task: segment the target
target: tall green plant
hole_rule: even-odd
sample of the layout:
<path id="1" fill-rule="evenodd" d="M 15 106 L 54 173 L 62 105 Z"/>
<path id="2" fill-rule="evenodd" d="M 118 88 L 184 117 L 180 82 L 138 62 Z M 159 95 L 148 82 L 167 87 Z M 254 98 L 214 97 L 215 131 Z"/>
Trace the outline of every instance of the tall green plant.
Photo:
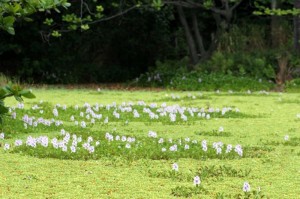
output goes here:
<path id="1" fill-rule="evenodd" d="M 5 106 L 4 101 L 5 98 L 14 96 L 17 101 L 21 102 L 23 101 L 22 97 L 29 98 L 35 98 L 35 95 L 29 90 L 23 90 L 20 85 L 14 84 L 8 84 L 8 85 L 1 87 L 0 92 L 0 126 L 3 122 L 3 118 L 5 115 L 9 110 L 9 108 Z"/>

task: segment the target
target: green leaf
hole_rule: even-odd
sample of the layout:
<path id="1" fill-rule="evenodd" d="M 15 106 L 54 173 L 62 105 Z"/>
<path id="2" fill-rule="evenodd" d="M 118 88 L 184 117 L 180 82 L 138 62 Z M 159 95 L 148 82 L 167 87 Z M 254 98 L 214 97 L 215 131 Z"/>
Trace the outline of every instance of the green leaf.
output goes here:
<path id="1" fill-rule="evenodd" d="M 29 90 L 24 90 L 18 93 L 20 94 L 20 95 L 26 98 L 27 98 L 31 99 L 37 97 Z"/>
<path id="2" fill-rule="evenodd" d="M 32 19 L 28 17 L 24 17 L 24 19 L 23 17 L 24 21 L 29 22 L 33 22 L 33 19 Z"/>
<path id="3" fill-rule="evenodd" d="M 62 34 L 57 31 L 54 31 L 50 34 L 54 37 L 60 37 L 61 35 Z"/>
<path id="4" fill-rule="evenodd" d="M 15 35 L 15 31 L 13 27 L 9 27 L 5 30 L 10 34 L 13 35 Z"/>
<path id="5" fill-rule="evenodd" d="M 9 110 L 8 108 L 3 105 L 0 105 L 0 115 L 7 113 Z"/>
<path id="6" fill-rule="evenodd" d="M 14 21 L 15 23 L 15 18 L 12 16 L 6 16 L 8 17 L 4 17 L 3 20 L 3 24 L 6 25 L 10 26 L 13 25 Z"/>
<path id="7" fill-rule="evenodd" d="M 1 88 L 0 91 L 0 99 L 4 98 L 4 97 L 6 94 L 7 93 L 4 88 Z"/>
<path id="8" fill-rule="evenodd" d="M 60 10 L 58 8 L 54 8 L 54 10 L 58 13 L 60 13 Z"/>
<path id="9" fill-rule="evenodd" d="M 43 23 L 49 26 L 51 26 L 53 22 L 54 22 L 52 18 L 48 19 L 50 18 L 46 18 L 44 22 Z"/>
<path id="10" fill-rule="evenodd" d="M 17 95 L 14 95 L 15 99 L 19 102 L 23 102 L 23 98 L 22 100 L 21 96 Z"/>
<path id="11" fill-rule="evenodd" d="M 71 3 L 67 2 L 62 5 L 65 7 L 70 7 L 71 5 Z"/>
<path id="12" fill-rule="evenodd" d="M 89 29 L 89 25 L 87 24 L 83 24 L 85 25 L 81 25 L 81 29 L 84 30 L 88 30 Z"/>

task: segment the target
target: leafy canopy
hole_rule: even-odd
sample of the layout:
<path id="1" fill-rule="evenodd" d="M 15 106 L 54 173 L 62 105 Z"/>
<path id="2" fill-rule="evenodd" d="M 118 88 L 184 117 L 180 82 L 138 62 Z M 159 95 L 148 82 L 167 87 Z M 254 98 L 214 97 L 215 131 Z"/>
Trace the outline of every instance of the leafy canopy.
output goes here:
<path id="1" fill-rule="evenodd" d="M 23 19 L 29 21 L 31 21 L 30 16 L 31 15 L 38 12 L 42 12 L 49 11 L 53 9 L 57 12 L 60 12 L 59 7 L 68 8 L 71 4 L 67 1 L 69 0 L 1 0 L 0 3 L 0 29 L 2 29 L 13 35 L 15 34 L 14 26 L 15 22 L 19 19 Z"/>

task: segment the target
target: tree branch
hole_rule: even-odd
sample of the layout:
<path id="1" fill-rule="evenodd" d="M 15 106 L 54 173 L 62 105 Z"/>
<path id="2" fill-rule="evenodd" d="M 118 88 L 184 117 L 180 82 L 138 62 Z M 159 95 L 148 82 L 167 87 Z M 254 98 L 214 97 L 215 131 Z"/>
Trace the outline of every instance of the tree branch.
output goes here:
<path id="1" fill-rule="evenodd" d="M 240 5 L 243 0 L 239 0 L 239 1 L 234 4 L 236 5 L 234 5 L 229 9 L 232 11 L 237 7 Z"/>
<path id="2" fill-rule="evenodd" d="M 87 23 L 88 24 L 93 24 L 103 21 L 107 21 L 115 18 L 125 14 L 135 9 L 136 8 L 140 7 L 136 5 L 135 5 L 131 7 L 116 14 L 109 17 L 106 17 L 101 19 L 95 20 L 91 22 Z"/>

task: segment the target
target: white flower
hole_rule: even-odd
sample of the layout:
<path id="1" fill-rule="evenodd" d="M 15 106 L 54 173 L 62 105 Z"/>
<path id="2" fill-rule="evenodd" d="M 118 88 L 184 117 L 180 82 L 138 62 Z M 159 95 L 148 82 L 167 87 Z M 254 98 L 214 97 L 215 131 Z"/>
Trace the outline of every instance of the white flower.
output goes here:
<path id="1" fill-rule="evenodd" d="M 76 152 L 76 148 L 73 144 L 70 148 L 71 149 L 71 153 L 75 153 Z"/>
<path id="2" fill-rule="evenodd" d="M 88 149 L 89 153 L 94 153 L 94 149 L 95 151 L 94 146 L 89 146 Z"/>
<path id="3" fill-rule="evenodd" d="M 177 151 L 177 145 L 176 144 L 172 146 L 168 149 L 171 151 Z"/>
<path id="4" fill-rule="evenodd" d="M 227 153 L 231 152 L 232 148 L 232 145 L 230 144 L 228 144 L 226 149 L 226 153 Z"/>
<path id="5" fill-rule="evenodd" d="M 196 186 L 200 185 L 201 181 L 199 176 L 195 176 L 194 179 L 194 185 Z"/>
<path id="6" fill-rule="evenodd" d="M 84 128 L 86 128 L 86 124 L 83 120 L 81 123 L 81 127 Z"/>
<path id="7" fill-rule="evenodd" d="M 171 113 L 169 114 L 170 120 L 171 122 L 175 122 L 176 120 L 176 114 Z"/>
<path id="8" fill-rule="evenodd" d="M 289 139 L 289 135 L 285 135 L 284 138 L 285 141 L 288 141 Z"/>
<path id="9" fill-rule="evenodd" d="M 221 154 L 222 152 L 222 148 L 218 147 L 216 149 L 216 154 Z"/>
<path id="10" fill-rule="evenodd" d="M 5 135 L 3 132 L 1 133 L 0 134 L 0 139 L 4 139 Z"/>
<path id="11" fill-rule="evenodd" d="M 13 112 L 11 115 L 12 119 L 16 119 L 16 112 Z"/>
<path id="12" fill-rule="evenodd" d="M 65 135 L 66 133 L 67 132 L 63 129 L 61 129 L 61 135 Z"/>
<path id="13" fill-rule="evenodd" d="M 183 121 L 187 121 L 188 119 L 186 115 L 182 114 L 181 117 L 181 118 Z"/>
<path id="14" fill-rule="evenodd" d="M 21 146 L 23 144 L 22 140 L 15 140 L 15 144 L 16 148 L 17 146 Z"/>
<path id="15" fill-rule="evenodd" d="M 131 146 L 128 142 L 125 146 L 125 148 L 129 149 L 130 147 L 131 149 Z"/>
<path id="16" fill-rule="evenodd" d="M 10 146 L 7 142 L 4 146 L 4 150 L 9 150 L 10 148 Z"/>
<path id="17" fill-rule="evenodd" d="M 55 107 L 53 110 L 53 114 L 56 118 L 58 115 L 58 111 Z"/>
<path id="18" fill-rule="evenodd" d="M 189 145 L 185 144 L 185 145 L 184 149 L 187 150 L 189 149 Z"/>
<path id="19" fill-rule="evenodd" d="M 93 139 L 90 135 L 87 140 L 87 142 L 92 142 L 93 140 Z"/>
<path id="20" fill-rule="evenodd" d="M 207 151 L 207 141 L 205 140 L 203 140 L 201 144 L 202 144 L 202 149 L 203 151 Z"/>
<path id="21" fill-rule="evenodd" d="M 159 144 L 162 144 L 164 141 L 163 137 L 162 139 L 161 137 L 158 141 Z"/>
<path id="22" fill-rule="evenodd" d="M 243 156 L 243 151 L 241 145 L 236 145 L 235 150 L 238 154 L 239 156 Z"/>
<path id="23" fill-rule="evenodd" d="M 108 117 L 106 117 L 104 121 L 104 124 L 107 124 L 108 122 Z"/>
<path id="24" fill-rule="evenodd" d="M 128 141 L 127 140 L 126 136 L 122 136 L 121 139 L 122 142 Z"/>
<path id="25" fill-rule="evenodd" d="M 219 128 L 219 132 L 223 132 L 224 130 L 224 129 L 221 125 Z"/>
<path id="26" fill-rule="evenodd" d="M 162 152 L 166 152 L 166 148 L 162 148 Z"/>
<path id="27" fill-rule="evenodd" d="M 156 138 L 157 137 L 157 133 L 153 131 L 149 131 L 148 136 L 149 137 Z"/>
<path id="28" fill-rule="evenodd" d="M 207 114 L 206 117 L 206 119 L 210 119 L 210 114 Z"/>
<path id="29" fill-rule="evenodd" d="M 173 163 L 172 166 L 172 170 L 177 171 L 178 171 L 179 168 L 177 163 Z"/>
<path id="30" fill-rule="evenodd" d="M 30 136 L 28 136 L 26 141 L 26 145 L 29 146 L 33 147 L 34 149 L 36 146 L 36 142 L 38 141 L 34 138 Z"/>
<path id="31" fill-rule="evenodd" d="M 250 188 L 251 190 L 250 185 L 248 182 L 244 182 L 243 189 L 244 192 L 250 192 Z"/>
<path id="32" fill-rule="evenodd" d="M 80 112 L 80 117 L 84 117 L 84 113 L 82 112 Z"/>
<path id="33" fill-rule="evenodd" d="M 60 148 L 62 148 L 62 151 L 66 152 L 67 150 L 67 146 L 64 145 Z"/>

